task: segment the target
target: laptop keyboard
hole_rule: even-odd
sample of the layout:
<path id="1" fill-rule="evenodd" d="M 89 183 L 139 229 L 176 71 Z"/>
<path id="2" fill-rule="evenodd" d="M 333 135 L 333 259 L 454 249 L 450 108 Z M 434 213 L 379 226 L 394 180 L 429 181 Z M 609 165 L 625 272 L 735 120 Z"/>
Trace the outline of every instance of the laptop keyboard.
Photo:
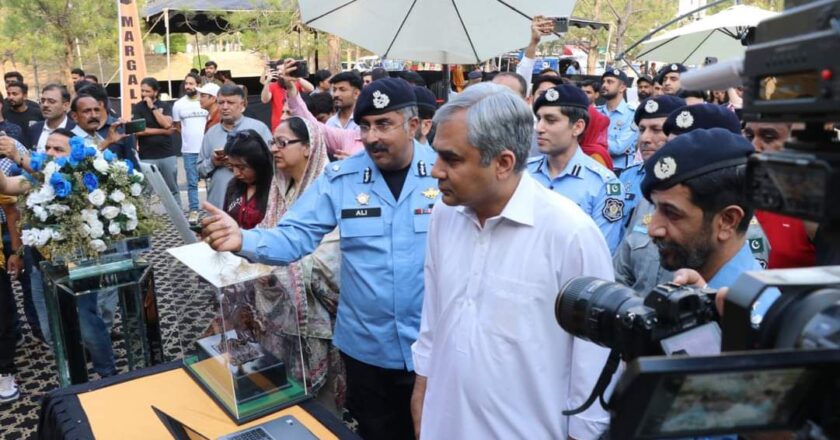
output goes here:
<path id="1" fill-rule="evenodd" d="M 229 440 L 273 440 L 273 437 L 267 434 L 265 430 L 261 428 L 251 430 L 247 431 L 229 437 Z"/>

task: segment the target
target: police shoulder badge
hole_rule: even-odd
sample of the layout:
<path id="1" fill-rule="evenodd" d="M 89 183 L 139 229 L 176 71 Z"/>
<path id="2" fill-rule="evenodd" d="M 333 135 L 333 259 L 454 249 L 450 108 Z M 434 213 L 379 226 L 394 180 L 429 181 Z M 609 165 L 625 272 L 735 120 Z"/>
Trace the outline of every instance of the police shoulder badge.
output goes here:
<path id="1" fill-rule="evenodd" d="M 615 222 L 620 220 L 623 216 L 623 212 L 624 204 L 621 200 L 614 198 L 607 198 L 602 212 L 604 217 L 611 222 Z"/>
<path id="2" fill-rule="evenodd" d="M 663 180 L 667 179 L 676 174 L 677 169 L 677 165 L 675 159 L 669 155 L 658 160 L 654 167 L 654 174 L 658 179 Z"/>
<path id="3" fill-rule="evenodd" d="M 550 102 L 554 102 L 558 100 L 559 98 L 559 93 L 556 89 L 552 88 L 553 89 L 550 89 L 545 92 L 545 96 L 546 100 Z"/>
<path id="4" fill-rule="evenodd" d="M 371 196 L 363 192 L 359 193 L 356 197 L 356 201 L 361 205 L 368 205 Z"/>
<path id="5" fill-rule="evenodd" d="M 429 187 L 429 188 L 422 192 L 422 195 L 427 198 L 431 200 L 433 200 L 440 194 L 439 190 L 433 187 Z"/>
<path id="6" fill-rule="evenodd" d="M 647 101 L 644 108 L 647 113 L 654 113 L 659 110 L 659 106 L 658 104 L 655 100 L 652 99 Z"/>
<path id="7" fill-rule="evenodd" d="M 390 101 L 390 98 L 385 94 L 378 90 L 372 94 L 374 108 L 381 109 L 386 108 Z"/>
<path id="8" fill-rule="evenodd" d="M 694 124 L 694 119 L 690 112 L 684 109 L 676 118 L 676 125 L 681 128 L 689 128 Z"/>

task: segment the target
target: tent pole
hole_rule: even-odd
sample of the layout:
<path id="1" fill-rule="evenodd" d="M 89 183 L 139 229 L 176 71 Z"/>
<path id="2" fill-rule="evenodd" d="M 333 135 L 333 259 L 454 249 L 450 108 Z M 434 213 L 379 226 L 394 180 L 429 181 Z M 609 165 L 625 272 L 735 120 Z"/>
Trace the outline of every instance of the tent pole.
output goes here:
<path id="1" fill-rule="evenodd" d="M 171 72 L 171 57 L 170 36 L 169 13 L 169 9 L 165 7 L 163 11 L 164 15 L 164 21 L 166 33 L 166 46 L 167 68 L 167 73 L 168 91 L 171 100 L 174 96 L 172 91 Z"/>
<path id="2" fill-rule="evenodd" d="M 449 64 L 442 64 L 443 68 L 443 72 L 444 94 L 443 99 L 444 103 L 448 102 L 449 97 L 451 88 L 451 78 Z"/>

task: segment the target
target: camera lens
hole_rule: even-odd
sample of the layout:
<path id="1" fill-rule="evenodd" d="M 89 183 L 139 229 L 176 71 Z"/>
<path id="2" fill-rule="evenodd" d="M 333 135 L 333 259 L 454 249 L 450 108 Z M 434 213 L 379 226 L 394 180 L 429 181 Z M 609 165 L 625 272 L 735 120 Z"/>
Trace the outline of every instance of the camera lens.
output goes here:
<path id="1" fill-rule="evenodd" d="M 592 277 L 578 277 L 569 281 L 562 289 L 556 300 L 555 307 L 555 315 L 560 326 L 567 332 L 575 336 L 609 348 L 615 348 L 621 340 L 621 330 L 624 326 L 620 320 L 624 318 L 627 310 L 636 306 L 643 306 L 643 299 L 637 295 L 632 289 L 617 283 L 607 281 Z"/>

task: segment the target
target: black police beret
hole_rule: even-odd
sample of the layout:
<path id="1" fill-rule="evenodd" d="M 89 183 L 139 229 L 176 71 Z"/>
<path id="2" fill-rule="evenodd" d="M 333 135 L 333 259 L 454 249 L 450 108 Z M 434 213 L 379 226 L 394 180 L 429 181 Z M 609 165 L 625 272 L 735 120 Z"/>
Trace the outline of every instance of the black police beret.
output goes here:
<path id="1" fill-rule="evenodd" d="M 400 78 L 383 78 L 372 82 L 362 90 L 360 95 L 356 103 L 353 115 L 354 122 L 360 124 L 362 116 L 382 114 L 407 107 L 417 105 L 415 94 L 412 85 Z"/>
<path id="2" fill-rule="evenodd" d="M 419 86 L 414 86 L 415 97 L 418 107 L 424 108 L 433 111 L 437 110 L 437 99 L 432 91 L 425 87 Z"/>
<path id="3" fill-rule="evenodd" d="M 562 84 L 554 87 L 545 91 L 542 95 L 538 97 L 533 106 L 535 114 L 541 106 L 553 106 L 576 107 L 588 109 L 589 105 L 589 101 L 585 93 L 579 88 L 575 86 Z"/>
<path id="4" fill-rule="evenodd" d="M 666 135 L 674 134 L 679 135 L 698 129 L 722 128 L 739 135 L 741 134 L 741 125 L 737 115 L 726 107 L 714 104 L 696 104 L 698 105 L 684 106 L 676 109 L 671 112 L 663 125 L 663 130 Z"/>
<path id="5" fill-rule="evenodd" d="M 698 129 L 677 137 L 667 142 L 644 163 L 645 175 L 640 187 L 645 198 L 650 200 L 650 193 L 654 190 L 666 189 L 690 179 L 721 169 L 745 164 L 749 156 L 755 152 L 752 144 L 743 137 L 721 128 Z"/>
<path id="6" fill-rule="evenodd" d="M 661 68 L 657 74 L 656 79 L 656 83 L 662 84 L 664 80 L 665 75 L 672 72 L 682 73 L 688 70 L 683 64 L 677 63 L 672 63 L 665 66 Z"/>
<path id="7" fill-rule="evenodd" d="M 647 119 L 667 117 L 672 112 L 676 109 L 685 106 L 685 100 L 676 96 L 668 95 L 659 95 L 661 96 L 647 99 L 641 102 L 635 112 L 634 121 L 637 126 L 642 119 Z"/>
<path id="8" fill-rule="evenodd" d="M 622 81 L 626 85 L 630 84 L 629 79 L 625 73 L 620 70 L 616 68 L 609 68 L 601 76 L 602 82 L 605 77 L 614 77 Z"/>

